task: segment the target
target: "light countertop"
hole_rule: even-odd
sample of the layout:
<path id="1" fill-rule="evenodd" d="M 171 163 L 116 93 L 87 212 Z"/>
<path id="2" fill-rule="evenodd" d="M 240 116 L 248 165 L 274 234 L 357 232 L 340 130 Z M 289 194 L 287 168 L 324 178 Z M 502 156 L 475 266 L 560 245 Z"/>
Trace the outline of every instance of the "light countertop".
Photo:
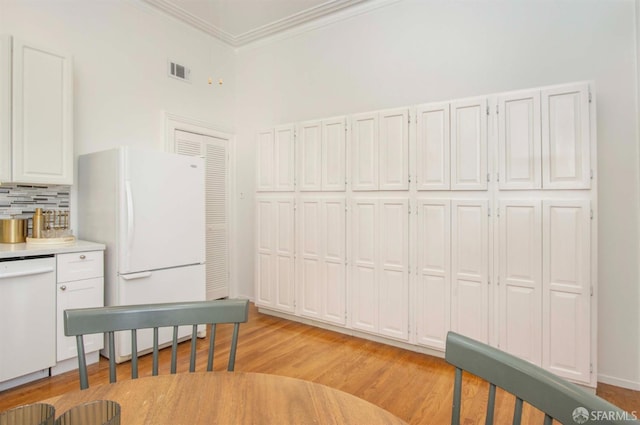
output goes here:
<path id="1" fill-rule="evenodd" d="M 44 245 L 37 245 L 24 243 L 10 244 L 4 244 L 0 243 L 0 259 L 26 256 L 43 255 L 57 254 L 78 252 L 87 251 L 105 250 L 105 245 L 98 243 L 80 240 L 76 240 L 74 244 Z"/>

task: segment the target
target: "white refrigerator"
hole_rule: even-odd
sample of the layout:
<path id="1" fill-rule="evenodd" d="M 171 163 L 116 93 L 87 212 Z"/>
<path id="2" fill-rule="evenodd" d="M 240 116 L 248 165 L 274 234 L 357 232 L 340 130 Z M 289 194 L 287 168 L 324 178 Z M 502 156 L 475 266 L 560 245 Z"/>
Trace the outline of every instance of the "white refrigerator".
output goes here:
<path id="1" fill-rule="evenodd" d="M 78 168 L 78 236 L 83 239 L 104 243 L 106 247 L 105 256 L 105 305 L 124 305 L 181 301 L 204 300 L 206 295 L 205 276 L 205 208 L 204 163 L 202 158 L 130 147 L 118 148 L 79 156 Z M 131 344 L 129 332 L 116 333 L 116 361 L 121 362 L 131 358 Z M 148 351 L 152 345 L 151 330 L 138 333 L 138 352 Z M 171 329 L 164 329 L 160 335 L 161 343 L 170 341 L 172 337 Z M 181 329 L 180 336 L 187 336 L 191 329 Z"/>

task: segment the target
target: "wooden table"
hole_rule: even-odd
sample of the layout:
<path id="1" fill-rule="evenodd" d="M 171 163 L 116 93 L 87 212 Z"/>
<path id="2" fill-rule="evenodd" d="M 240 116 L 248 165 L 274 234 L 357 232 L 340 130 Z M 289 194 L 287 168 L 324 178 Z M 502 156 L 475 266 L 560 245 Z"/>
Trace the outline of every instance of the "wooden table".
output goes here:
<path id="1" fill-rule="evenodd" d="M 334 423 L 355 424 L 406 424 L 401 420 L 379 407 L 347 393 L 316 383 L 282 376 L 254 373 L 232 372 L 204 372 L 166 375 L 121 381 L 116 383 L 92 386 L 85 390 L 74 391 L 42 401 L 55 406 L 57 417 L 76 405 L 93 400 L 106 399 L 118 402 L 121 407 L 121 425 L 150 424 L 156 425 L 233 424 L 274 424 L 278 425 Z"/>

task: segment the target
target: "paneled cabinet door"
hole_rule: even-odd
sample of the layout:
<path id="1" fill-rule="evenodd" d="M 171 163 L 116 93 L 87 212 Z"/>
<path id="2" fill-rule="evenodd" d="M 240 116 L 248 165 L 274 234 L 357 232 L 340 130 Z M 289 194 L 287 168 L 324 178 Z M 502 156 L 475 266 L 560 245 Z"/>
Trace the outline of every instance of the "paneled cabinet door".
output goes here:
<path id="1" fill-rule="evenodd" d="M 450 107 L 451 121 L 451 190 L 487 190 L 487 102 L 486 97 L 452 102 Z"/>
<path id="2" fill-rule="evenodd" d="M 591 326 L 590 293 L 591 286 L 590 267 L 590 200 L 577 200 L 557 201 L 543 200 L 543 311 L 548 312 L 543 317 L 543 367 L 565 378 L 586 383 L 590 381 Z"/>
<path id="3" fill-rule="evenodd" d="M 499 206 L 499 339 L 499 346 L 502 350 L 541 366 L 542 362 L 542 213 L 540 200 L 527 201 L 509 200 L 501 200 Z"/>
<path id="4" fill-rule="evenodd" d="M 379 190 L 408 190 L 409 173 L 408 160 L 408 122 L 409 120 L 408 109 L 403 108 L 380 112 L 379 135 Z"/>
<path id="5" fill-rule="evenodd" d="M 541 95 L 542 111 L 542 129 L 543 189 L 590 189 L 590 161 L 589 84 L 576 84 L 543 90 Z"/>
<path id="6" fill-rule="evenodd" d="M 13 171 L 12 181 L 16 182 L 50 184 L 73 184 L 74 155 L 73 150 L 73 69 L 71 57 L 56 53 L 26 44 L 14 38 L 13 45 L 12 131 Z"/>
<path id="7" fill-rule="evenodd" d="M 353 203 L 351 219 L 352 238 L 351 297 L 351 324 L 353 328 L 403 340 L 408 340 L 408 201 L 404 199 L 355 199 Z"/>
<path id="8" fill-rule="evenodd" d="M 396 190 L 407 190 L 409 177 L 408 160 L 408 109 L 402 108 L 371 113 L 357 114 L 351 117 L 351 150 L 352 164 L 351 168 L 352 190 L 357 191 Z"/>
<path id="9" fill-rule="evenodd" d="M 71 358 L 77 357 L 77 347 L 75 337 L 64 337 L 64 311 L 68 309 L 81 308 L 99 307 L 103 306 L 103 294 L 104 292 L 103 277 L 89 279 L 60 283 L 57 284 L 57 333 L 58 337 L 56 358 L 58 362 Z M 95 352 L 103 347 L 103 334 L 93 334 L 84 337 L 85 353 Z"/>
<path id="10" fill-rule="evenodd" d="M 257 178 L 256 187 L 256 191 L 270 191 L 274 190 L 274 134 L 273 129 L 270 129 L 261 131 L 257 134 L 256 173 Z"/>
<path id="11" fill-rule="evenodd" d="M 417 118 L 416 132 L 417 136 L 417 169 L 416 184 L 418 190 L 449 190 L 450 186 L 450 128 L 449 103 L 419 105 L 416 112 Z"/>
<path id="12" fill-rule="evenodd" d="M 321 175 L 322 181 L 322 190 L 327 191 L 344 191 L 346 188 L 346 119 L 342 117 L 322 121 L 322 171 Z"/>
<path id="13" fill-rule="evenodd" d="M 300 286 L 300 315 L 341 325 L 345 325 L 346 273 L 346 259 L 345 254 L 346 232 L 345 202 L 344 198 L 325 199 L 302 199 L 298 211 L 298 243 L 299 251 L 298 260 L 300 265 L 298 269 Z"/>
<path id="14" fill-rule="evenodd" d="M 295 158 L 294 154 L 295 126 L 293 125 L 276 126 L 274 130 L 275 167 L 274 171 L 275 185 L 274 190 L 279 191 L 293 191 L 295 186 L 294 180 Z"/>
<path id="15" fill-rule="evenodd" d="M 542 188 L 541 173 L 541 130 L 540 107 L 540 94 L 539 90 L 505 94 L 498 97 L 498 119 L 499 171 L 498 179 L 500 189 L 538 189 Z"/>
<path id="16" fill-rule="evenodd" d="M 489 320 L 488 313 L 489 290 L 488 283 L 488 200 L 455 200 L 451 202 L 452 216 L 452 239 L 451 243 L 452 261 L 452 285 L 453 289 L 452 310 L 452 330 L 482 342 L 488 343 Z"/>
<path id="17" fill-rule="evenodd" d="M 292 197 L 280 198 L 258 198 L 256 202 L 256 219 L 257 223 L 256 234 L 256 260 L 255 281 L 257 298 L 255 303 L 259 306 L 268 307 L 287 312 L 294 312 L 294 300 L 294 201 Z"/>
<path id="18" fill-rule="evenodd" d="M 415 325 L 417 343 L 432 348 L 444 350 L 446 342 L 446 335 L 450 328 L 451 282 L 450 257 L 451 222 L 450 217 L 450 200 L 418 200 L 417 210 L 418 230 L 417 244 L 418 260 L 418 271 L 416 284 Z"/>
<path id="19" fill-rule="evenodd" d="M 378 143 L 379 131 L 378 124 L 379 118 L 377 113 L 364 113 L 351 116 L 351 159 L 352 163 L 351 168 L 351 186 L 352 190 L 357 191 L 378 190 Z"/>
<path id="20" fill-rule="evenodd" d="M 322 153 L 323 149 L 322 142 L 322 121 L 312 121 L 301 123 L 298 128 L 299 141 L 297 150 L 299 167 L 298 172 L 300 182 L 299 185 L 301 191 L 317 191 L 322 190 Z"/>

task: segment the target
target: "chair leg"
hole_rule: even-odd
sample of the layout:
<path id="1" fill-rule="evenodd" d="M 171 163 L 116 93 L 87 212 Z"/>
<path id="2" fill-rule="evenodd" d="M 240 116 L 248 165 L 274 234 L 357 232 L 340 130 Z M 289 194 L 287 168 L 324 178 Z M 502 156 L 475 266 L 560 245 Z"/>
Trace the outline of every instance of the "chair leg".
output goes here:
<path id="1" fill-rule="evenodd" d="M 216 333 L 216 324 L 214 323 L 212 324 L 211 325 L 210 338 L 209 347 L 208 360 L 207 367 L 207 371 L 212 371 L 213 369 L 214 353 L 214 349 Z"/>
<path id="2" fill-rule="evenodd" d="M 236 354 L 237 343 L 239 330 L 239 323 L 234 323 L 234 327 L 231 345 L 230 350 L 229 361 L 227 370 L 230 371 L 234 371 Z"/>
<path id="3" fill-rule="evenodd" d="M 489 395 L 487 405 L 487 412 L 486 416 L 485 425 L 494 425 L 494 413 L 495 401 L 496 389 L 496 385 L 491 383 L 489 390 Z"/>
<path id="4" fill-rule="evenodd" d="M 454 390 L 453 395 L 452 412 L 452 416 L 451 425 L 460 425 L 460 416 L 461 398 L 462 376 L 462 369 L 456 367 L 455 373 Z"/>

